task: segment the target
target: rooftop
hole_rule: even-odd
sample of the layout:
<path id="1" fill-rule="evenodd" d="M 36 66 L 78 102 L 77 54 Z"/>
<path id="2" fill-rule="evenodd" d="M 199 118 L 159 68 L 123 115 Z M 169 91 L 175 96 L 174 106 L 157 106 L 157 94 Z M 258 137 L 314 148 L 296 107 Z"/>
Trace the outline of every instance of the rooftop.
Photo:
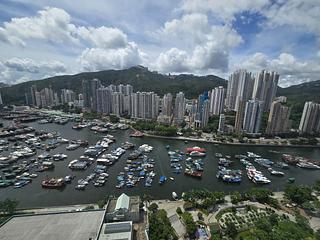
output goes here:
<path id="1" fill-rule="evenodd" d="M 103 225 L 101 233 L 99 237 L 99 240 L 131 240 L 132 238 L 132 223 L 131 221 L 128 221 L 124 222 L 108 223 Z"/>
<path id="2" fill-rule="evenodd" d="M 27 239 L 38 240 L 55 240 L 59 239 L 78 240 L 82 240 L 95 239 L 99 230 L 105 212 L 103 211 L 91 211 L 81 212 L 61 213 L 49 214 L 25 216 L 14 217 L 1 227 L 0 228 L 0 240 L 23 240 Z"/>
<path id="3" fill-rule="evenodd" d="M 128 204 L 128 207 L 124 207 L 127 209 L 131 212 L 139 212 L 139 206 L 140 200 L 139 196 L 132 196 L 128 197 L 126 194 L 125 196 L 129 198 L 129 201 L 127 202 L 126 203 L 127 199 L 121 199 L 122 194 L 119 198 L 114 198 L 110 199 L 109 203 L 107 207 L 107 213 L 111 213 L 117 211 L 119 208 L 119 206 L 124 206 L 124 204 Z M 120 198 L 120 202 L 119 200 Z"/>
<path id="4" fill-rule="evenodd" d="M 117 200 L 116 207 L 115 205 L 115 210 L 124 209 L 129 209 L 129 205 L 130 199 L 126 194 L 122 193 Z"/>

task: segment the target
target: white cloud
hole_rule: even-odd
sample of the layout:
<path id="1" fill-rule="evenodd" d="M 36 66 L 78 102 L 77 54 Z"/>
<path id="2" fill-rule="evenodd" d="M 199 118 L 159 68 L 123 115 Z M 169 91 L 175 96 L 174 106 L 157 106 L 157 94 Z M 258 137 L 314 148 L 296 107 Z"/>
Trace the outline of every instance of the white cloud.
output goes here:
<path id="1" fill-rule="evenodd" d="M 244 61 L 236 67 L 241 67 L 257 72 L 263 69 L 273 70 L 280 73 L 280 85 L 284 87 L 294 84 L 299 84 L 299 83 L 312 81 L 320 79 L 319 75 L 320 69 L 320 62 L 309 60 L 300 60 L 296 58 L 292 55 L 288 53 L 282 53 L 276 58 L 272 59 L 268 58 L 265 54 L 261 53 L 255 53 L 254 55 L 250 56 Z"/>
<path id="2" fill-rule="evenodd" d="M 187 43 L 188 46 L 194 44 L 201 44 L 205 43 L 209 41 L 215 42 L 222 48 L 232 48 L 238 45 L 243 42 L 242 37 L 233 29 L 227 25 L 213 25 L 209 23 L 208 18 L 205 14 L 195 13 L 190 14 L 182 15 L 181 19 L 174 19 L 165 23 L 163 28 L 157 31 L 155 35 L 160 39 L 165 42 L 170 42 L 174 41 L 180 44 L 183 43 Z"/>
<path id="3" fill-rule="evenodd" d="M 65 43 L 77 43 L 78 39 L 74 36 L 76 28 L 73 24 L 70 23 L 71 19 L 70 15 L 62 9 L 46 7 L 45 9 L 38 11 L 37 16 L 31 17 L 16 18 L 12 18 L 10 22 L 5 22 L 3 28 L 0 28 L 1 36 L 0 40 L 4 40 L 13 44 L 26 45 L 25 40 L 30 39 L 36 39 L 45 40 L 50 42 Z"/>
<path id="4" fill-rule="evenodd" d="M 124 47 L 128 44 L 127 39 L 127 35 L 125 34 L 120 30 L 116 28 L 110 28 L 103 26 L 101 27 L 96 28 L 90 27 L 79 27 L 77 31 L 78 35 L 82 37 L 82 38 L 90 43 L 93 47 L 108 48 L 120 48 Z"/>
<path id="5" fill-rule="evenodd" d="M 54 76 L 64 74 L 67 70 L 64 64 L 58 61 L 53 60 L 51 61 L 37 61 L 27 58 L 12 58 L 7 60 L 1 61 L 0 59 L 0 79 L 6 83 L 14 84 L 35 79 L 40 79 L 46 76 Z"/>
<path id="6" fill-rule="evenodd" d="M 268 26 L 274 27 L 283 26 L 291 26 L 303 32 L 307 31 L 313 33 L 318 36 L 320 36 L 320 7 L 319 0 L 310 0 L 304 1 L 298 0 L 282 1 L 278 0 L 264 13 L 268 19 Z"/>
<path id="7" fill-rule="evenodd" d="M 38 40 L 56 44 L 64 48 L 66 43 L 78 48 L 81 53 L 75 60 L 80 64 L 77 71 L 85 70 L 89 71 L 109 69 L 112 68 L 119 69 L 124 68 L 141 63 L 145 54 L 138 48 L 137 44 L 133 42 L 129 42 L 126 34 L 117 28 L 102 26 L 98 27 L 86 26 L 78 26 L 72 23 L 71 17 L 65 10 L 51 7 L 47 7 L 39 11 L 35 17 L 12 18 L 10 22 L 5 22 L 3 28 L 0 27 L 0 41 L 21 46 L 26 46 L 34 43 L 28 40 Z M 61 62 L 36 62 L 31 59 L 23 59 L 13 58 L 3 62 L 6 67 L 16 71 L 34 73 L 38 73 L 45 70 L 50 74 L 54 71 L 61 72 L 65 72 L 65 68 Z"/>
<path id="8" fill-rule="evenodd" d="M 204 13 L 211 12 L 213 16 L 224 22 L 230 22 L 235 20 L 235 15 L 242 12 L 246 11 L 251 12 L 258 12 L 265 8 L 269 4 L 269 0 L 227 0 L 229 1 L 221 0 L 186 0 L 182 2 L 180 9 L 186 12 L 200 12 Z"/>
<path id="9" fill-rule="evenodd" d="M 77 60 L 85 71 L 95 71 L 109 69 L 121 69 L 130 67 L 139 64 L 143 61 L 143 55 L 135 44 L 130 41 L 125 48 L 110 49 L 96 48 L 92 48 L 84 50 L 80 57 Z"/>
<path id="10" fill-rule="evenodd" d="M 186 51 L 180 50 L 176 48 L 171 48 L 171 49 L 165 52 L 160 54 L 156 62 L 156 66 L 155 67 L 164 72 L 185 72 L 190 71 L 189 64 L 188 62 L 190 57 L 187 53 Z"/>
<path id="11" fill-rule="evenodd" d="M 14 70 L 21 72 L 38 73 L 42 71 L 45 72 L 50 72 L 54 73 L 55 72 L 62 73 L 66 71 L 66 68 L 63 63 L 62 63 L 58 61 L 43 61 L 37 62 L 31 59 L 27 58 L 22 59 L 20 58 L 12 58 L 5 61 L 3 61 L 3 65 L 8 68 Z"/>
<path id="12" fill-rule="evenodd" d="M 197 13 L 183 15 L 180 19 L 174 19 L 165 23 L 163 28 L 159 29 L 155 34 L 156 38 L 165 43 L 178 46 L 160 54 L 155 64 L 155 68 L 163 72 L 184 72 L 203 71 L 215 69 L 222 71 L 226 71 L 228 68 L 229 51 L 243 42 L 242 37 L 233 29 L 226 25 L 212 25 L 210 24 L 206 15 Z"/>

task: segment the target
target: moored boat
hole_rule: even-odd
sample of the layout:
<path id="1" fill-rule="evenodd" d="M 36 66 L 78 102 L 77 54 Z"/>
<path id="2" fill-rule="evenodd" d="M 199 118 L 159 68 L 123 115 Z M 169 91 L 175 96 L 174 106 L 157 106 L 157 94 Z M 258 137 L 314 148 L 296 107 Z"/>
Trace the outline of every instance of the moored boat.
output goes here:
<path id="1" fill-rule="evenodd" d="M 43 188 L 50 188 L 52 189 L 61 188 L 65 186 L 65 183 L 63 178 L 50 178 L 52 179 L 44 180 L 43 180 L 41 184 Z"/>

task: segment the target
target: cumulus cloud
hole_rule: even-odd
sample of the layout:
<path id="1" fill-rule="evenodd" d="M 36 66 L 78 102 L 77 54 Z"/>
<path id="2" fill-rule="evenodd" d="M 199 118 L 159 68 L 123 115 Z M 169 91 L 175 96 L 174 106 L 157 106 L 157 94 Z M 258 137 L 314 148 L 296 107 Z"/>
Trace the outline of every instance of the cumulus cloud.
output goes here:
<path id="1" fill-rule="evenodd" d="M 210 24 L 206 15 L 197 13 L 183 15 L 180 19 L 173 19 L 172 21 L 166 22 L 162 28 L 157 31 L 155 36 L 163 42 L 174 44 L 180 47 L 171 48 L 167 51 L 160 54 L 154 67 L 164 72 L 191 72 L 201 70 L 217 69 L 225 72 L 228 68 L 228 63 L 229 51 L 243 42 L 242 37 L 233 29 L 229 26 L 225 25 L 212 25 Z"/>
<path id="2" fill-rule="evenodd" d="M 55 72 L 62 73 L 66 71 L 66 68 L 64 64 L 58 61 L 43 61 L 37 62 L 29 58 L 23 58 L 25 59 L 17 58 L 12 58 L 5 61 L 3 61 L 3 65 L 9 68 L 10 69 L 22 72 L 38 73 L 42 71 L 45 72 Z"/>
<path id="3" fill-rule="evenodd" d="M 72 18 L 65 10 L 52 7 L 46 7 L 42 10 L 38 11 L 37 15 L 33 17 L 13 18 L 9 22 L 5 22 L 0 29 L 0 41 L 23 47 L 32 43 L 28 40 L 38 40 L 56 44 L 64 47 L 65 42 L 82 50 L 81 54 L 74 59 L 80 64 L 77 71 L 84 70 L 93 71 L 113 68 L 118 69 L 124 68 L 141 63 L 144 55 L 135 42 L 129 42 L 126 34 L 118 28 L 102 26 L 98 27 L 76 25 L 72 22 Z M 65 72 L 65 66 L 60 62 L 37 62 L 30 59 L 24 59 L 14 58 L 2 62 L 11 71 L 16 71 L 34 73 L 38 73 L 45 70 L 50 74 L 52 71 L 61 72 Z"/>
<path id="4" fill-rule="evenodd" d="M 269 0 L 228 0 L 227 2 L 224 0 L 186 0 L 182 2 L 180 9 L 186 12 L 200 12 L 205 13 L 209 12 L 211 13 L 220 20 L 224 22 L 230 22 L 236 20 L 235 15 L 244 11 L 253 13 L 258 12 L 265 8 L 269 4 Z"/>
<path id="5" fill-rule="evenodd" d="M 280 85 L 284 87 L 294 84 L 298 84 L 303 82 L 307 82 L 319 79 L 320 66 L 320 62 L 309 60 L 299 60 L 294 56 L 288 53 L 281 53 L 277 58 L 271 59 L 263 53 L 256 53 L 248 57 L 244 62 L 238 66 L 257 72 L 263 69 L 273 70 L 280 73 Z"/>
<path id="6" fill-rule="evenodd" d="M 77 60 L 85 71 L 93 71 L 109 69 L 121 69 L 130 67 L 138 64 L 142 62 L 143 56 L 137 46 L 133 43 L 128 43 L 125 48 L 110 49 L 96 48 L 89 48 L 83 51 L 81 55 Z"/>
<path id="7" fill-rule="evenodd" d="M 51 76 L 60 75 L 66 72 L 67 70 L 66 66 L 62 62 L 53 60 L 54 61 L 36 61 L 29 58 L 13 58 L 1 61 L 0 62 L 0 76 L 3 81 L 7 83 L 14 84 L 33 79 L 38 79 L 42 78 L 46 76 Z"/>
<path id="8" fill-rule="evenodd" d="M 51 42 L 65 43 L 68 42 L 75 43 L 79 40 L 74 36 L 76 28 L 75 25 L 70 22 L 71 18 L 69 14 L 62 9 L 56 8 L 46 7 L 45 9 L 38 11 L 37 15 L 33 17 L 12 18 L 10 22 L 5 22 L 3 28 L 0 28 L 0 40 L 3 40 L 12 43 L 12 44 L 25 45 L 25 40 L 30 39 L 36 39 L 45 40 Z"/>
<path id="9" fill-rule="evenodd" d="M 318 0 L 312 0 L 304 1 L 298 0 L 282 1 L 278 0 L 266 11 L 264 13 L 268 19 L 267 25 L 272 27 L 283 26 L 291 26 L 296 29 L 305 32 L 306 30 L 319 36 L 320 36 L 320 13 L 319 15 L 320 9 L 320 5 Z"/>
<path id="10" fill-rule="evenodd" d="M 87 41 L 93 46 L 95 47 L 106 48 L 121 48 L 126 47 L 128 41 L 127 40 L 127 35 L 125 34 L 120 30 L 116 28 L 110 28 L 103 26 L 101 27 L 96 28 L 90 27 L 79 27 L 77 31 L 77 34 Z"/>

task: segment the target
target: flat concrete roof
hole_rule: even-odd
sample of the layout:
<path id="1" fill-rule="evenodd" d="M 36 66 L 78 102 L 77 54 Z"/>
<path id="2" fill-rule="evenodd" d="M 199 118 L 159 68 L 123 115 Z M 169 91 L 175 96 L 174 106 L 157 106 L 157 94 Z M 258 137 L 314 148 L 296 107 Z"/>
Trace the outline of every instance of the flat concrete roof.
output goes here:
<path id="1" fill-rule="evenodd" d="M 105 212 L 103 211 L 89 211 L 83 212 L 61 213 L 38 215 L 14 217 L 0 228 L 0 240 L 24 240 L 28 239 L 37 240 L 55 240 L 59 239 L 78 240 L 87 240 L 96 238 Z"/>
<path id="2" fill-rule="evenodd" d="M 103 224 L 102 230 L 100 235 L 98 239 L 101 240 L 131 240 L 132 238 L 132 223 L 131 221 L 127 221 L 125 222 L 121 222 L 109 223 Z"/>

